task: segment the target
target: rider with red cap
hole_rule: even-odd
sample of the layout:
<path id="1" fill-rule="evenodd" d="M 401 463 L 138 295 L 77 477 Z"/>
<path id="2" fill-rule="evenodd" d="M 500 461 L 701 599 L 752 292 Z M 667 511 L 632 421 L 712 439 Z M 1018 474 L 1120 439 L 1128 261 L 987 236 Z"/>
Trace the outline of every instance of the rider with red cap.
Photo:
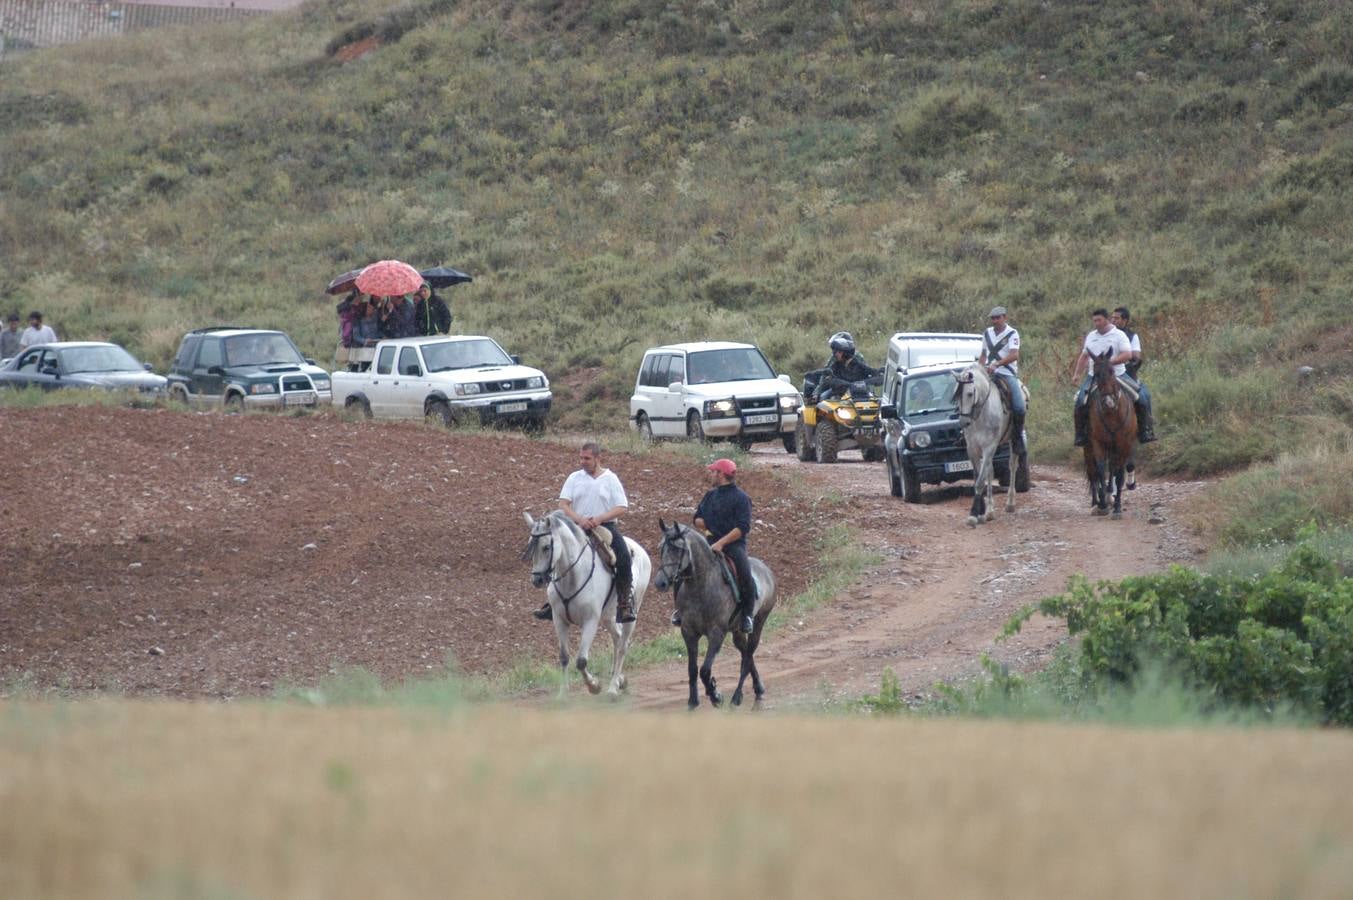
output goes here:
<path id="1" fill-rule="evenodd" d="M 752 615 L 757 594 L 754 581 L 751 576 L 746 539 L 752 525 L 752 504 L 749 496 L 734 483 L 737 470 L 736 462 L 722 457 L 707 466 L 712 487 L 703 497 L 695 512 L 694 523 L 696 529 L 708 535 L 711 549 L 724 555 L 733 565 L 736 575 L 740 599 L 738 628 L 749 635 L 753 628 Z M 673 624 L 680 624 L 679 617 L 673 616 Z"/>

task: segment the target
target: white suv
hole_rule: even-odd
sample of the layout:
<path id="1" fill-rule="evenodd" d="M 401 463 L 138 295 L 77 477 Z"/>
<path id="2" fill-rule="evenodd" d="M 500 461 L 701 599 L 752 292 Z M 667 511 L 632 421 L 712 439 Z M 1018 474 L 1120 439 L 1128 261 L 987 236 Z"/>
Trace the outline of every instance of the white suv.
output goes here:
<path id="1" fill-rule="evenodd" d="M 698 440 L 729 440 L 746 449 L 756 442 L 781 440 L 787 452 L 795 452 L 794 431 L 802 398 L 786 374 L 777 375 L 759 349 L 753 344 L 722 342 L 699 342 L 660 346 L 646 351 L 630 403 L 630 425 L 648 440 L 683 437 Z"/>

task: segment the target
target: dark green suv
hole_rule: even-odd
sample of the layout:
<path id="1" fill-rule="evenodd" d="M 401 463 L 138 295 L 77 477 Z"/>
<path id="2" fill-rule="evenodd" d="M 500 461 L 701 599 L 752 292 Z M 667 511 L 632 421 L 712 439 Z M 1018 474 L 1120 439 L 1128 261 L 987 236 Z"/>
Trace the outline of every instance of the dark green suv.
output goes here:
<path id="1" fill-rule="evenodd" d="M 169 395 L 193 406 L 224 406 L 228 409 L 303 407 L 329 404 L 331 400 L 330 374 L 305 357 L 284 332 L 233 326 L 217 326 L 194 330 L 185 335 L 167 374 Z"/>

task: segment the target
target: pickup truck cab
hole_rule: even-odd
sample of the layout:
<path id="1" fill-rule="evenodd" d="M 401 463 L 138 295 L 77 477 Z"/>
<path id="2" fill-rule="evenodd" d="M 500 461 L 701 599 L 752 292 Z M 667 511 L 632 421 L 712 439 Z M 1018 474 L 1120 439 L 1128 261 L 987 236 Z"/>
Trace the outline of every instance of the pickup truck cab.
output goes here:
<path id="1" fill-rule="evenodd" d="M 439 335 L 381 341 L 375 347 L 370 368 L 360 372 L 338 371 L 332 375 L 333 404 L 350 412 L 377 418 L 431 418 L 449 426 L 466 417 L 473 417 L 483 424 L 512 424 L 531 430 L 542 430 L 553 400 L 548 380 L 542 371 L 523 365 L 488 336 Z"/>

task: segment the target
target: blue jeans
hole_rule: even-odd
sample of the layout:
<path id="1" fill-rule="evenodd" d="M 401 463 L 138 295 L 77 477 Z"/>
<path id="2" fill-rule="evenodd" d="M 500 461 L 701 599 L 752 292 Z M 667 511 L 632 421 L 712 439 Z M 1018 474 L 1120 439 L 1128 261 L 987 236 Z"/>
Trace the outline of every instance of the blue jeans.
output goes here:
<path id="1" fill-rule="evenodd" d="M 993 374 L 993 378 L 999 378 L 1006 382 L 1010 390 L 1012 412 L 1018 415 L 1026 414 L 1026 407 L 1022 389 L 1018 378 L 1011 374 L 999 371 Z"/>

